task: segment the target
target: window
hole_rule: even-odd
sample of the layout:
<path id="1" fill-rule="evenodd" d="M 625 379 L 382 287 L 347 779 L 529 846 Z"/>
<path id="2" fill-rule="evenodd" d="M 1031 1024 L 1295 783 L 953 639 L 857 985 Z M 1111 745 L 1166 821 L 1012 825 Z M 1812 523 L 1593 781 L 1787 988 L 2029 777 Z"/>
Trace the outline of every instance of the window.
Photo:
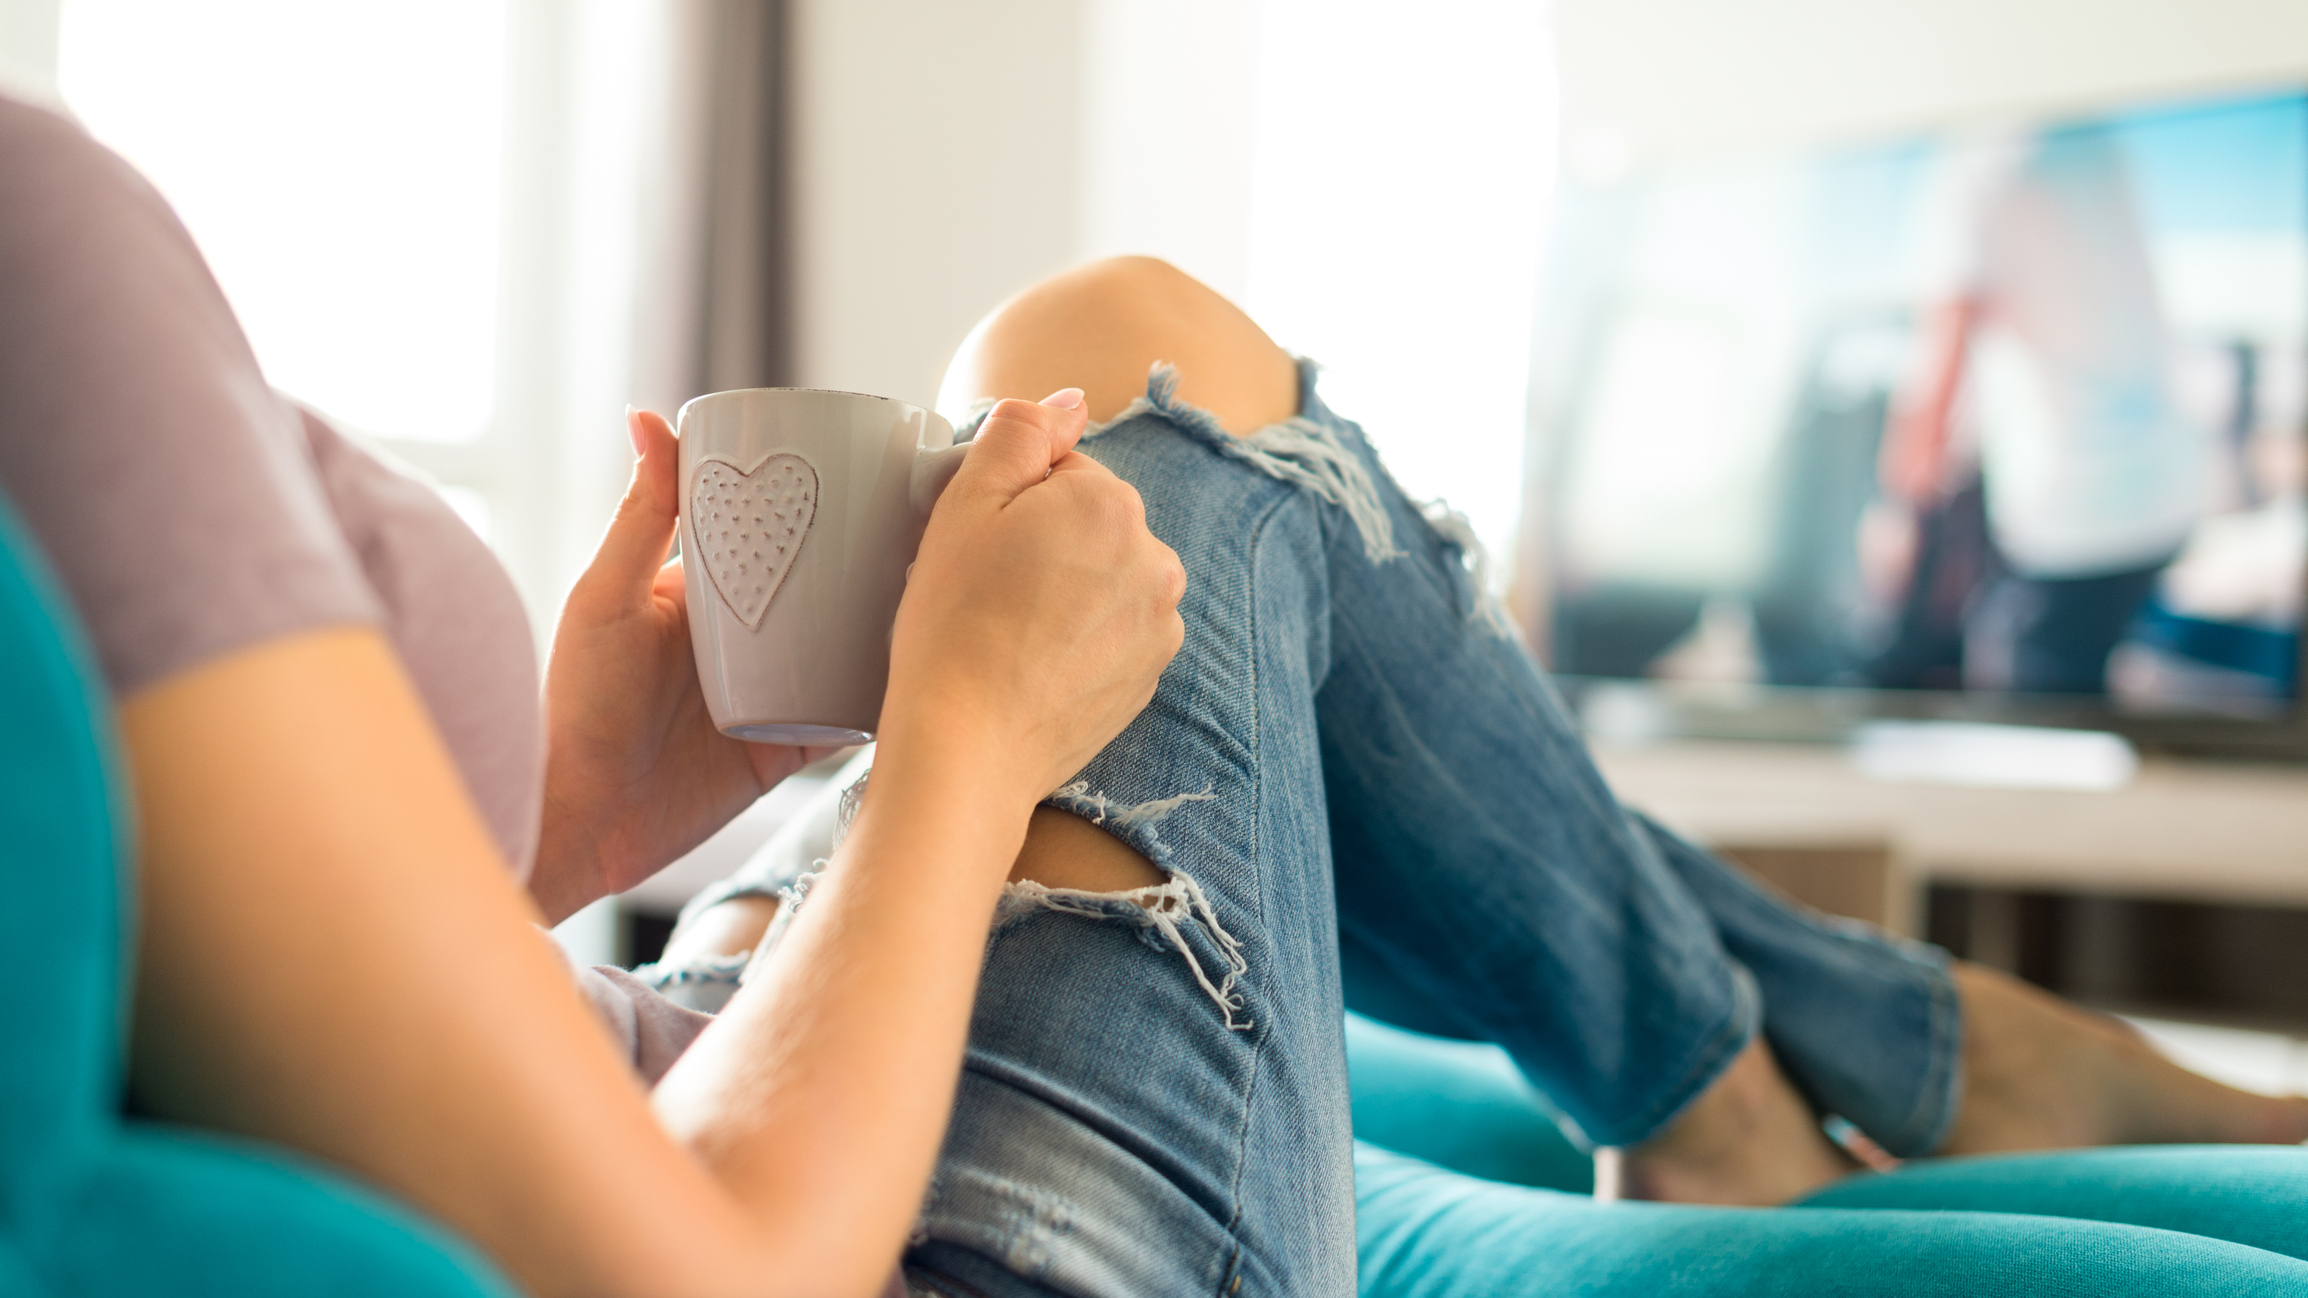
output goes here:
<path id="1" fill-rule="evenodd" d="M 359 431 L 392 438 L 467 441 L 488 430 L 496 406 L 506 73 L 504 0 L 432 0 L 313 4 L 297 0 L 66 0 L 61 9 L 57 76 L 65 99 L 93 132 L 152 179 L 194 234 L 273 384 Z"/>
<path id="2" fill-rule="evenodd" d="M 678 189 L 664 145 L 677 9 L 618 0 L 19 0 L 0 24 L 0 53 L 35 73 L 52 66 L 64 101 L 97 136 L 149 176 L 184 220 L 234 308 L 270 381 L 434 477 L 450 505 L 496 550 L 522 593 L 542 647 L 566 587 L 588 560 L 630 465 L 620 411 L 632 393 L 641 239 L 650 194 Z M 605 902 L 564 923 L 560 935 L 584 963 L 610 959 L 615 909 Z M 657 319 L 652 339 L 675 330 Z"/>
<path id="3" fill-rule="evenodd" d="M 1525 400 L 1536 280 L 1554 164 L 1555 74 L 1544 6 L 1516 0 L 1457 0 L 1413 9 L 1379 0 L 1266 0 L 1260 11 L 1256 158 L 1251 203 L 1246 305 L 1279 341 L 1332 367 L 1321 388 L 1334 407 L 1369 429 L 1390 469 L 1414 499 L 1441 498 L 1464 513 L 1492 553 L 1505 561 L 1521 509 Z"/>

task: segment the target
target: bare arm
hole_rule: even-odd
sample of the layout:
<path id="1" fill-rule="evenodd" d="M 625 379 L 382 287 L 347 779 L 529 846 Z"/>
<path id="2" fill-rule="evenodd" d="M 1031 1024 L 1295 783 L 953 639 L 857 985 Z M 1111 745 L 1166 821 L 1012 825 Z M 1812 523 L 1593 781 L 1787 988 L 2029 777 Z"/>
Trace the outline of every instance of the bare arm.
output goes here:
<path id="1" fill-rule="evenodd" d="M 532 925 L 537 915 L 509 878 L 388 645 L 366 629 L 311 633 L 247 651 L 157 685 L 125 703 L 123 720 L 143 825 L 144 917 L 132 1056 L 133 1086 L 154 1112 L 276 1140 L 353 1170 L 459 1228 L 536 1294 L 868 1294 L 888 1275 L 926 1180 L 951 1098 L 987 918 L 1034 804 L 1141 708 L 1178 638 L 1176 558 L 1145 533 L 1130 490 L 1069 451 L 1081 414 L 1012 403 L 939 508 L 901 618 L 876 788 L 836 871 L 780 955 L 665 1082 L 658 1109 L 694 1148 L 670 1140 Z"/>
<path id="2" fill-rule="evenodd" d="M 142 932 L 131 1054 L 131 1085 L 152 1112 L 278 1141 L 351 1169 L 463 1231 L 534 1293 L 731 1293 L 748 1237 L 734 1203 L 653 1127 L 638 1088 L 572 988 L 462 789 L 391 649 L 371 630 L 311 633 L 244 652 L 154 687 L 129 700 L 121 713 L 142 823 Z"/>
<path id="3" fill-rule="evenodd" d="M 1138 495 L 1078 453 L 1052 457 L 1019 434 L 1021 418 L 1053 424 L 1053 445 L 1070 447 L 1086 421 L 1077 405 L 1058 423 L 1050 408 L 1006 401 L 985 421 L 968 464 L 933 516 L 898 621 L 873 782 L 841 851 L 776 951 L 657 1088 L 657 1111 L 771 1222 L 808 1221 L 833 1240 L 832 1255 L 859 1269 L 843 1278 L 870 1282 L 886 1272 L 918 1209 L 951 1106 L 989 921 L 1037 803 L 1081 767 L 1151 699 L 1156 678 L 1184 637 L 1175 606 L 1185 582 L 1175 555 L 1146 534 Z M 1117 576 L 1135 614 L 1110 618 L 1065 608 Z M 1046 514 L 1002 529 L 980 526 L 993 511 Z M 1057 580 L 987 580 L 1032 568 Z M 1021 493 L 1004 484 L 1033 480 L 1048 465 L 1048 481 Z"/>
<path id="4" fill-rule="evenodd" d="M 1893 401 L 1879 462 L 1880 483 L 1887 497 L 1915 507 L 1933 503 L 1943 489 L 1952 408 L 1960 386 L 1970 342 L 1983 309 L 1978 297 L 1965 295 L 1936 304 L 1925 312 L 1915 367 Z"/>
<path id="5" fill-rule="evenodd" d="M 1860 518 L 1854 539 L 1863 579 L 1876 598 L 1888 602 L 1903 598 L 1914 579 L 1921 545 L 1921 514 L 1938 504 L 1946 488 L 1951 415 L 1981 307 L 1976 297 L 1960 296 L 1936 303 L 1924 311 L 1915 359 L 1900 388 L 1894 391 L 1877 457 L 1878 499 L 1870 502 Z"/>

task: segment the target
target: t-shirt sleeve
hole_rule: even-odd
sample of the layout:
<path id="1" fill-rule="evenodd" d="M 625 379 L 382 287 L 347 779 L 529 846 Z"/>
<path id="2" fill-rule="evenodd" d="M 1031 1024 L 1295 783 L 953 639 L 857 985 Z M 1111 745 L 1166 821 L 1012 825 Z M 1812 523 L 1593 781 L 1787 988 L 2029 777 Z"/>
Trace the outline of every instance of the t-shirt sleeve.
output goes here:
<path id="1" fill-rule="evenodd" d="M 2026 140 L 2007 135 L 1970 138 L 1943 145 L 1922 186 L 1912 259 L 1914 291 L 1925 301 L 1978 296 L 1991 290 L 1991 233 L 1999 211 L 2008 201 L 2014 177 L 2026 155 Z"/>
<path id="2" fill-rule="evenodd" d="M 628 971 L 608 966 L 570 966 L 578 987 L 637 1074 L 653 1088 L 713 1019 L 713 1015 L 674 1003 Z"/>
<path id="3" fill-rule="evenodd" d="M 86 626 L 116 697 L 245 647 L 316 626 L 377 621 L 381 610 L 333 517 L 295 409 L 270 389 L 232 313 L 186 231 L 158 194 L 121 160 L 53 113 L 0 98 L 0 323 L 0 485 L 58 572 Z"/>

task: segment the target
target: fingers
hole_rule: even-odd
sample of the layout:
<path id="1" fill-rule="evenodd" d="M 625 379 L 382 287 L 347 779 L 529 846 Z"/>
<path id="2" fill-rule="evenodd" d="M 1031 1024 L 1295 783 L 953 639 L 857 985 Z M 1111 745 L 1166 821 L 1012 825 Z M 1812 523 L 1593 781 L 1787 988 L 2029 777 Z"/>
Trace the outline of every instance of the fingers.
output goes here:
<path id="1" fill-rule="evenodd" d="M 1068 387 L 1039 403 L 1010 399 L 997 404 L 982 423 L 971 452 L 952 484 L 964 497 L 990 497 L 1002 504 L 1042 481 L 1066 458 L 1087 428 L 1087 415 L 1080 390 Z"/>
<path id="2" fill-rule="evenodd" d="M 591 566 L 573 593 L 628 602 L 647 599 L 670 550 L 677 521 L 675 475 L 679 444 L 671 427 L 660 414 L 628 409 L 628 431 L 638 455 L 627 491 L 618 506 Z"/>
<path id="3" fill-rule="evenodd" d="M 652 587 L 653 593 L 662 598 L 670 598 L 677 602 L 683 598 L 685 577 L 681 559 L 675 558 L 658 569 L 653 579 Z"/>

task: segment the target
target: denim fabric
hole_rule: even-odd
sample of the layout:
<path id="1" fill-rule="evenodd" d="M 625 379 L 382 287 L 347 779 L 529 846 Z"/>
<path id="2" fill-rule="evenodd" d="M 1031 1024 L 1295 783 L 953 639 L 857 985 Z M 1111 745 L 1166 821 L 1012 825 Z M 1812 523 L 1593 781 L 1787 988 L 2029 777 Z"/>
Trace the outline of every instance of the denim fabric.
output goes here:
<path id="1" fill-rule="evenodd" d="M 1354 1288 L 1353 1175 L 1341 1025 L 1343 941 L 1358 1005 L 1411 1007 L 1496 1043 L 1590 1141 L 1623 1144 L 1650 1134 L 1691 1100 L 1763 1026 L 1798 1082 L 1887 1145 L 1936 1139 L 1952 1103 L 1955 1003 L 1940 963 L 1903 945 L 1795 913 L 1616 804 L 1550 688 L 1466 571 L 1466 555 L 1393 486 L 1357 428 L 1320 404 L 1306 369 L 1300 416 L 1241 440 L 1174 399 L 1159 370 L 1143 400 L 1084 440 L 1083 450 L 1138 487 L 1153 531 L 1179 552 L 1188 573 L 1185 644 L 1148 709 L 1052 802 L 1102 824 L 1170 874 L 1171 884 L 1131 898 L 1013 888 L 991 937 L 956 1111 L 907 1265 L 918 1287 L 962 1294 L 1343 1294 Z"/>

